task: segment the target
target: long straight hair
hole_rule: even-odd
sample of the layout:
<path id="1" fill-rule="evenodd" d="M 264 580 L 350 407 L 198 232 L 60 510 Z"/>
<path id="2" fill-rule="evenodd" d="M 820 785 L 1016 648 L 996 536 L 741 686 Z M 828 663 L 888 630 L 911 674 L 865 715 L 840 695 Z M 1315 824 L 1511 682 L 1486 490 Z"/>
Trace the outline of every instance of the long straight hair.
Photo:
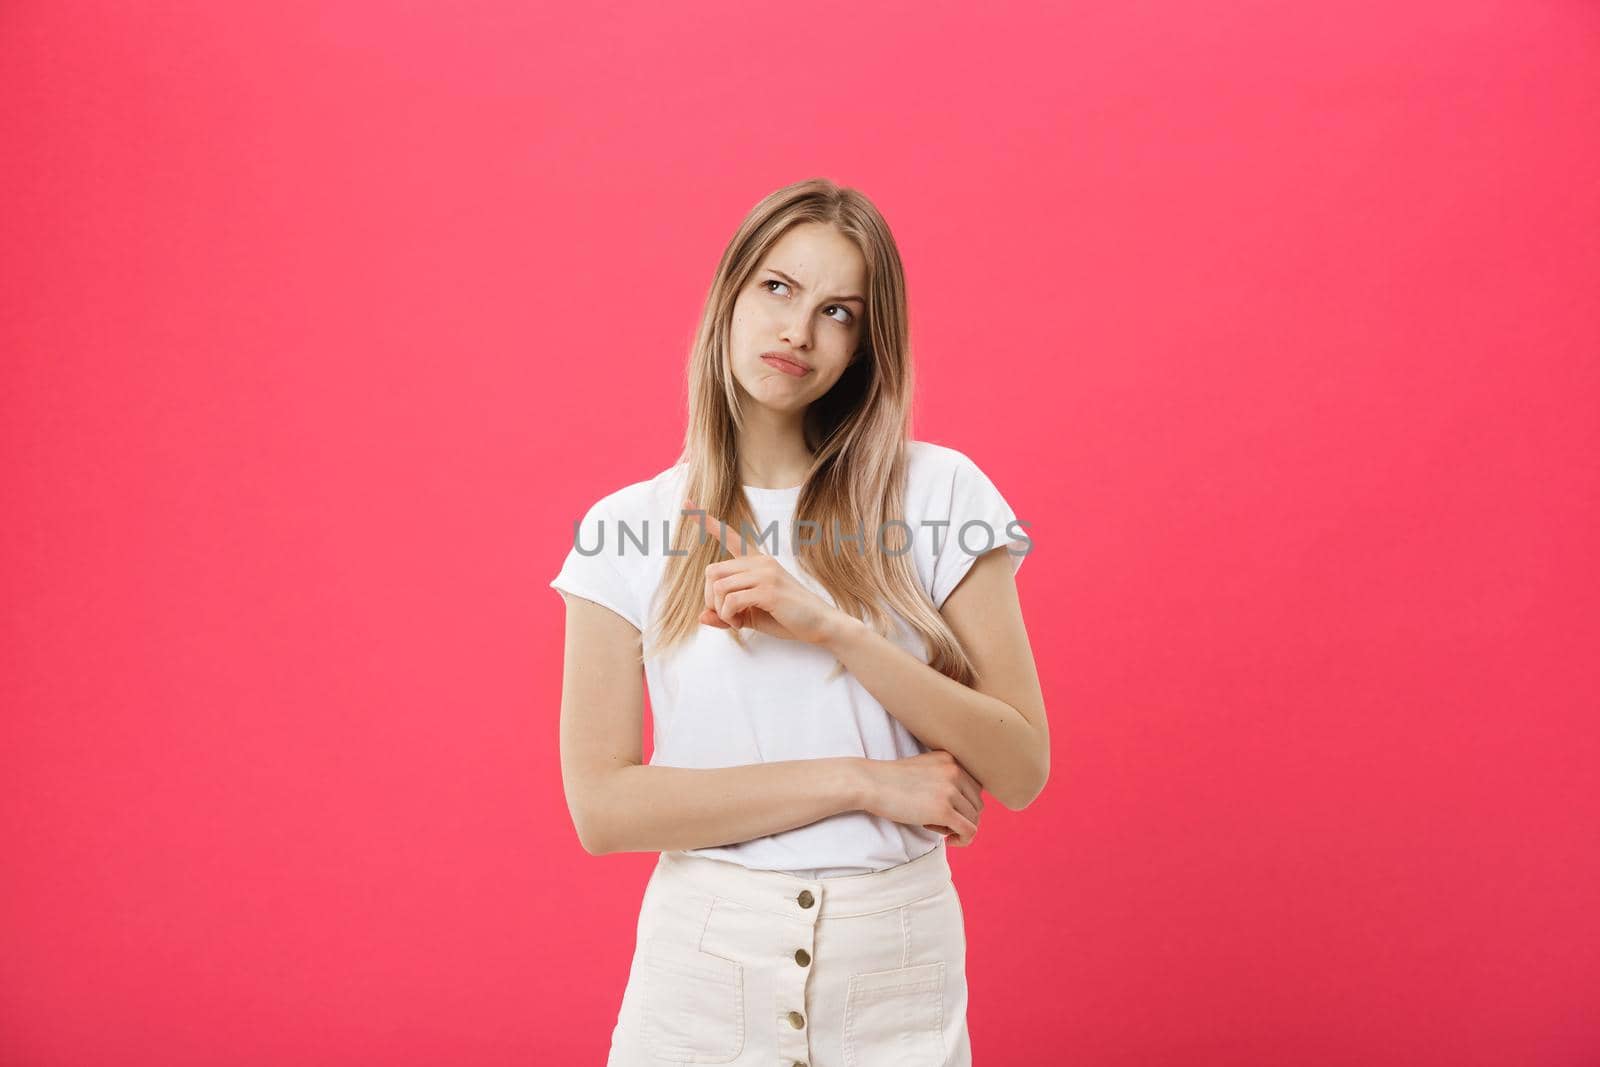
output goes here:
<path id="1" fill-rule="evenodd" d="M 794 225 L 826 223 L 859 246 L 867 267 L 865 331 L 860 351 L 832 388 L 808 407 L 803 419 L 805 442 L 813 457 L 796 502 L 794 522 L 819 533 L 794 547 L 798 564 L 832 595 L 836 606 L 888 638 L 895 623 L 883 608 L 892 608 L 924 642 L 930 666 L 968 686 L 975 678 L 974 666 L 916 577 L 904 507 L 914 381 L 902 263 L 893 236 L 877 208 L 857 190 L 816 177 L 778 189 L 753 206 L 725 248 L 706 298 L 687 369 L 688 418 L 680 464 L 687 465 L 686 496 L 739 532 L 756 522 L 743 491 L 736 451 L 737 433 L 744 425 L 739 388 L 731 369 L 729 338 L 735 300 L 773 245 Z M 644 658 L 665 653 L 697 631 L 704 606 L 704 568 L 732 556 L 689 515 L 673 525 L 675 545 L 647 622 Z M 721 631 L 740 648 L 746 647 L 738 629 Z M 836 534 L 850 537 L 851 551 L 841 551 Z"/>

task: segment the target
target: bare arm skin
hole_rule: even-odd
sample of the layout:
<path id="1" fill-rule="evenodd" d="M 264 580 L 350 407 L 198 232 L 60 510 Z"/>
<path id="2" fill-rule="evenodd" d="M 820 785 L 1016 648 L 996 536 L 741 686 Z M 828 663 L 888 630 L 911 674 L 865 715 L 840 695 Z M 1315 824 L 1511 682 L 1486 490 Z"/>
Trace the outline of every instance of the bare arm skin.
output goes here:
<path id="1" fill-rule="evenodd" d="M 689 849 L 731 844 L 809 824 L 838 813 L 866 809 L 872 781 L 869 759 L 850 757 L 779 761 L 710 769 L 692 769 L 650 765 L 642 763 L 643 671 L 639 661 L 640 633 L 632 624 L 604 606 L 563 592 L 567 607 L 560 731 L 561 768 L 568 807 L 582 846 L 592 854 Z"/>
<path id="2" fill-rule="evenodd" d="M 642 764 L 643 671 L 638 660 L 640 631 L 609 609 L 578 597 L 562 594 L 568 604 L 560 740 L 563 781 L 570 813 L 584 849 L 592 854 L 689 849 L 735 843 L 807 825 L 841 812 L 861 810 L 898 822 L 946 832 L 951 843 L 964 847 L 974 840 L 983 805 L 981 784 L 947 752 L 936 750 L 897 760 L 843 757 L 764 762 L 725 768 L 691 769 Z"/>
<path id="3" fill-rule="evenodd" d="M 940 611 L 972 661 L 978 678 L 970 689 L 936 671 L 852 617 L 834 610 L 829 636 L 822 642 L 887 710 L 928 747 L 950 752 L 1008 809 L 1019 812 L 1040 794 L 1049 776 L 1050 750 L 1048 722 L 1038 674 L 1022 613 L 1011 560 L 1002 546 L 980 556 L 946 599 Z"/>
<path id="4" fill-rule="evenodd" d="M 929 749 L 947 752 L 1010 810 L 1022 810 L 1038 796 L 1048 779 L 1050 754 L 1047 716 L 1014 577 L 1015 567 L 1002 546 L 978 557 L 943 602 L 941 613 L 973 663 L 976 677 L 971 687 L 955 681 L 803 586 L 769 554 L 687 500 L 684 513 L 700 515 L 710 535 L 722 542 L 735 557 L 707 565 L 705 625 L 751 627 L 774 635 L 814 643 L 831 651 L 869 693 Z"/>

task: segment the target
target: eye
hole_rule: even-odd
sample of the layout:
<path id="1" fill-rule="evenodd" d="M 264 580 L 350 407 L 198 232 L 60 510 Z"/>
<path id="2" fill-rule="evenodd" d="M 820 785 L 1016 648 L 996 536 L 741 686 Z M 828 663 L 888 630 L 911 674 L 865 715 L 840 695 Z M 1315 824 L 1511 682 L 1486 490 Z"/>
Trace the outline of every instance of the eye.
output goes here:
<path id="1" fill-rule="evenodd" d="M 842 325 L 848 325 L 854 322 L 855 318 L 854 314 L 844 305 L 834 304 L 824 310 L 835 309 L 844 312 L 845 317 L 834 319 Z M 765 279 L 758 284 L 762 287 L 771 286 L 782 286 L 787 289 L 787 283 L 777 279 Z M 775 292 L 771 289 L 766 289 L 767 292 Z"/>

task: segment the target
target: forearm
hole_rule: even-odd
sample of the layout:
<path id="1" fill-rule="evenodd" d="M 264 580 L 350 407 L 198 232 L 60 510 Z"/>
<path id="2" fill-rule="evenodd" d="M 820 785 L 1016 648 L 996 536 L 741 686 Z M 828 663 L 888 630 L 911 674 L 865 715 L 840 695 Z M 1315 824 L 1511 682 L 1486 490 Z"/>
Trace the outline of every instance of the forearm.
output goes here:
<path id="1" fill-rule="evenodd" d="M 948 750 L 1003 806 L 1016 811 L 1031 802 L 1048 775 L 1048 743 L 1022 713 L 1008 703 L 960 683 L 929 666 L 860 621 L 846 615 L 826 646 L 884 708 L 930 749 Z"/>
<path id="2" fill-rule="evenodd" d="M 842 812 L 865 808 L 869 771 L 857 756 L 767 762 L 707 769 L 641 764 L 622 766 L 603 773 L 591 786 L 579 832 L 586 849 L 596 855 L 618 852 L 682 850 L 732 844 L 806 825 Z"/>

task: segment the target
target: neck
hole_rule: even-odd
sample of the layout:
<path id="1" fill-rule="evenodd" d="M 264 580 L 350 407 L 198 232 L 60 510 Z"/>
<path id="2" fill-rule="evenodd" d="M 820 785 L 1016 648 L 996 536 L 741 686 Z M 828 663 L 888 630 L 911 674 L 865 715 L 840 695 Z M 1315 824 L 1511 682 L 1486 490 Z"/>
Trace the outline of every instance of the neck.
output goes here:
<path id="1" fill-rule="evenodd" d="M 789 488 L 800 484 L 809 468 L 812 454 L 804 441 L 803 413 L 778 412 L 752 403 L 745 409 L 745 426 L 738 432 L 737 449 L 741 484 L 765 488 Z"/>

